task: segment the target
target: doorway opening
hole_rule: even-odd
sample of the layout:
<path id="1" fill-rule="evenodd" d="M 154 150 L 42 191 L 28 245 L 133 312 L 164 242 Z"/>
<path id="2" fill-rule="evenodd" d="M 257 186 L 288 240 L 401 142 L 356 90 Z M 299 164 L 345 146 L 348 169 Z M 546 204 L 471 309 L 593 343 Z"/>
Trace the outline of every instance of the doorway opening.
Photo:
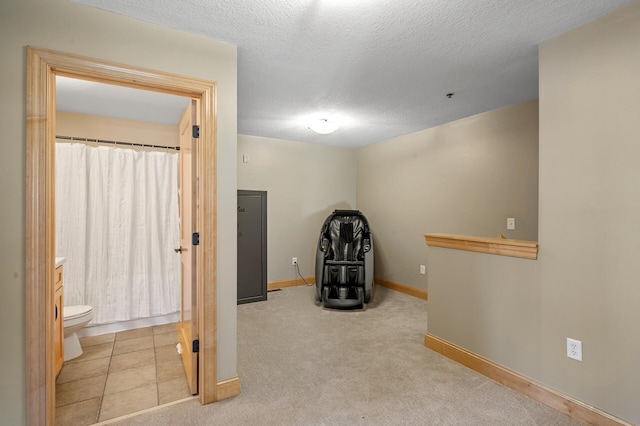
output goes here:
<path id="1" fill-rule="evenodd" d="M 56 288 L 59 317 L 64 316 L 64 354 L 56 357 L 56 422 L 76 421 L 91 424 L 189 397 L 197 392 L 197 355 L 190 352 L 192 341 L 197 340 L 197 327 L 190 327 L 197 310 L 196 292 L 192 291 L 192 267 L 182 273 L 181 257 L 193 254 L 195 247 L 181 243 L 180 234 L 192 234 L 192 176 L 190 164 L 187 173 L 179 173 L 184 167 L 180 160 L 184 155 L 191 160 L 194 142 L 191 129 L 183 142 L 183 127 L 194 121 L 195 101 L 186 97 L 56 76 L 55 220 L 56 260 L 63 281 Z M 93 319 L 72 336 L 66 321 L 84 305 Z M 179 342 L 183 356 L 176 349 Z"/>
<path id="2" fill-rule="evenodd" d="M 218 401 L 216 366 L 217 355 L 216 310 L 216 134 L 215 83 L 161 72 L 43 49 L 28 47 L 27 51 L 26 216 L 26 326 L 27 424 L 53 424 L 55 401 L 54 328 L 55 309 L 54 300 L 55 235 L 55 123 L 56 75 L 187 97 L 197 100 L 196 114 L 200 127 L 200 137 L 195 143 L 198 155 L 193 167 L 197 182 L 193 203 L 198 206 L 194 223 L 200 237 L 199 248 L 196 252 L 197 323 L 199 354 L 197 365 L 199 387 L 198 397 L 202 404 Z"/>

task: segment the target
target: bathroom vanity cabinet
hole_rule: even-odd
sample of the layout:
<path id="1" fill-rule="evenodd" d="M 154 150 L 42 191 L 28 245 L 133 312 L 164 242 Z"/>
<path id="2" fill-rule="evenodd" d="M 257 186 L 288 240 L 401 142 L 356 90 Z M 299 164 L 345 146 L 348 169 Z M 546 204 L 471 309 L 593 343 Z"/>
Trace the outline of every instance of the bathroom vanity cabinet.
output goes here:
<path id="1" fill-rule="evenodd" d="M 57 376 L 61 369 L 64 361 L 64 336 L 63 313 L 63 266 L 60 265 L 55 267 L 54 284 L 54 305 L 53 309 L 54 317 L 54 348 L 53 352 L 54 356 L 54 373 Z"/>

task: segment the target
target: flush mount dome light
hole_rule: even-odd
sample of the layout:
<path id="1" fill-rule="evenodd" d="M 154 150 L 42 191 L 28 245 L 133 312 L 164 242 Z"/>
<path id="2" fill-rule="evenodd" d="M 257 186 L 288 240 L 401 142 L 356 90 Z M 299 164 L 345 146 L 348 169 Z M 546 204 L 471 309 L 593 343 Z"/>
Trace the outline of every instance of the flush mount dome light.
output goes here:
<path id="1" fill-rule="evenodd" d="M 329 134 L 334 132 L 339 129 L 339 125 L 326 119 L 319 119 L 309 124 L 308 127 L 311 130 L 319 134 Z"/>

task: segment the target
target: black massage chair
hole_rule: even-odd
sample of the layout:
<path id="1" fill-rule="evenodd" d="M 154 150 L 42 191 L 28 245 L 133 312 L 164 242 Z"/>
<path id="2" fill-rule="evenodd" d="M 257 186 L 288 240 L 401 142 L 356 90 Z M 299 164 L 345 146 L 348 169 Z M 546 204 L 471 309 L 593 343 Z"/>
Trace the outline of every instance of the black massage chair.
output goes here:
<path id="1" fill-rule="evenodd" d="M 374 287 L 373 275 L 374 271 L 374 258 L 373 243 L 367 219 L 359 210 L 336 210 L 325 220 L 320 233 L 317 250 L 315 275 L 316 281 L 316 299 L 328 308 L 349 309 L 363 308 L 372 299 Z"/>

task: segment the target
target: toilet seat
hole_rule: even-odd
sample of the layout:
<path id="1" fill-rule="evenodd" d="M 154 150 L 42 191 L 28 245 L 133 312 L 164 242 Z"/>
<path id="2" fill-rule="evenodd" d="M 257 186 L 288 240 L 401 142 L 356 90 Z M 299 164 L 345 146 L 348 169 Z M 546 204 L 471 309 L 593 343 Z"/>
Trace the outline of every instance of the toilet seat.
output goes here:
<path id="1" fill-rule="evenodd" d="M 64 320 L 72 320 L 92 313 L 92 307 L 88 305 L 76 305 L 74 306 L 65 306 L 63 309 L 63 316 Z"/>

